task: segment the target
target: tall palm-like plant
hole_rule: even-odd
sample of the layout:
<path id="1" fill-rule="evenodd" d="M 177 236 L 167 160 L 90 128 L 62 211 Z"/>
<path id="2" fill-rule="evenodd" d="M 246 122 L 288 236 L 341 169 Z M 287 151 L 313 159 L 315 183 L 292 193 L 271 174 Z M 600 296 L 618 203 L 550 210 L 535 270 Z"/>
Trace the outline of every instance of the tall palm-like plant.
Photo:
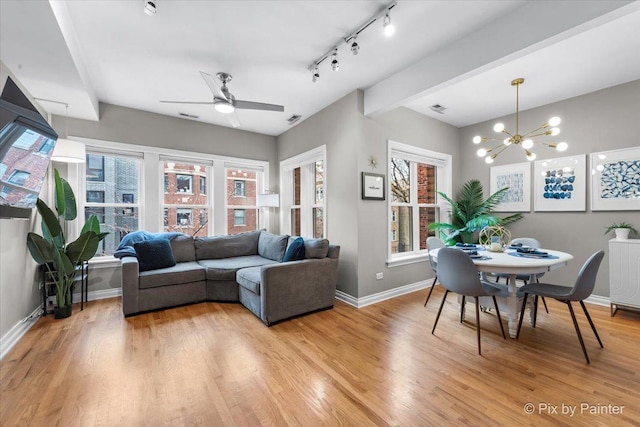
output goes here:
<path id="1" fill-rule="evenodd" d="M 107 234 L 100 231 L 100 225 L 96 216 L 92 215 L 84 225 L 79 237 L 73 242 L 67 243 L 60 220 L 73 221 L 77 215 L 77 209 L 75 196 L 68 182 L 59 176 L 58 170 L 54 169 L 55 189 L 55 206 L 57 215 L 39 198 L 37 202 L 37 209 L 41 216 L 42 236 L 31 232 L 27 236 L 27 245 L 31 255 L 37 263 L 45 265 L 48 272 L 56 281 L 56 301 L 59 309 L 71 306 L 71 291 L 77 272 L 77 266 L 93 257 L 97 250 L 99 242 L 105 238 Z"/>
<path id="2" fill-rule="evenodd" d="M 457 202 L 441 192 L 437 193 L 451 205 L 452 223 L 446 223 L 442 222 L 429 224 L 429 229 L 438 231 L 445 235 L 444 240 L 449 245 L 459 242 L 466 243 L 472 243 L 476 240 L 475 233 L 485 227 L 499 225 L 504 226 L 512 223 L 522 218 L 522 214 L 514 214 L 503 218 L 499 218 L 493 215 L 492 211 L 500 202 L 508 191 L 508 187 L 503 188 L 490 195 L 485 201 L 483 187 L 479 180 L 468 180 L 457 197 Z"/>

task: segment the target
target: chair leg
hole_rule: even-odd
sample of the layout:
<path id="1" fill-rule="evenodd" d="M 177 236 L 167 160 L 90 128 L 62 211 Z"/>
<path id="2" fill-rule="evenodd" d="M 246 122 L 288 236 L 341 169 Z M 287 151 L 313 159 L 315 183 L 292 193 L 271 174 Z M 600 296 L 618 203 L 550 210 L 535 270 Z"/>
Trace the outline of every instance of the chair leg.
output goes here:
<path id="1" fill-rule="evenodd" d="M 539 296 L 537 295 L 535 295 L 534 300 L 534 305 L 533 309 L 534 311 L 533 316 L 533 320 L 532 327 L 535 328 L 536 326 L 537 320 L 537 316 L 538 304 Z"/>
<path id="2" fill-rule="evenodd" d="M 425 308 L 429 300 L 434 288 L 437 281 L 437 274 L 436 277 L 435 277 L 429 292 L 425 302 L 424 305 Z"/>
<path id="3" fill-rule="evenodd" d="M 601 340 L 598 334 L 594 324 L 589 314 L 583 301 L 580 301 L 580 303 L 588 321 L 602 349 L 603 345 Z"/>
<path id="4" fill-rule="evenodd" d="M 447 296 L 449 292 L 448 290 L 445 290 L 445 293 L 438 312 L 434 324 L 432 331 L 432 333 L 433 335 L 436 328 L 442 310 Z"/>
<path id="5" fill-rule="evenodd" d="M 479 306 L 479 299 L 476 295 L 475 300 L 475 306 L 476 320 L 477 338 L 478 350 L 478 354 L 481 355 L 481 348 L 480 327 Z"/>
<path id="6" fill-rule="evenodd" d="M 461 306 L 460 319 L 460 323 L 463 323 L 463 321 L 465 313 L 465 298 L 466 298 L 463 294 L 462 296 Z"/>
<path id="7" fill-rule="evenodd" d="M 522 324 L 524 316 L 528 294 L 524 292 L 524 299 L 523 297 L 522 307 L 520 315 L 516 337 L 517 340 L 519 337 Z"/>
<path id="8" fill-rule="evenodd" d="M 584 342 L 579 328 L 573 308 L 570 301 L 565 301 L 566 302 L 569 308 L 570 314 L 571 314 L 575 329 L 577 334 L 584 354 L 586 359 L 587 363 L 590 364 L 590 362 Z"/>
<path id="9" fill-rule="evenodd" d="M 549 312 L 546 302 L 545 298 L 543 295 L 542 300 L 546 313 L 548 314 Z M 539 283 L 539 278 L 538 280 L 537 274 L 535 277 L 536 283 Z"/>
<path id="10" fill-rule="evenodd" d="M 494 305 L 496 309 L 496 314 L 498 321 L 499 322 L 503 337 L 506 341 L 506 337 L 499 310 L 496 298 L 495 296 L 491 297 L 493 298 Z"/>

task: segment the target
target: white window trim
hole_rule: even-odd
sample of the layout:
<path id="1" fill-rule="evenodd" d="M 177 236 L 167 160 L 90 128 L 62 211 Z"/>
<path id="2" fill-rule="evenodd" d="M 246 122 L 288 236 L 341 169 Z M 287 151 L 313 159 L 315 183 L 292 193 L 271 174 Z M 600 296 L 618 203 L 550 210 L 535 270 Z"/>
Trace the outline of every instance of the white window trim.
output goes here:
<path id="1" fill-rule="evenodd" d="M 430 164 L 437 166 L 437 180 L 438 186 L 437 190 L 446 194 L 451 194 L 452 186 L 452 156 L 449 154 L 441 153 L 391 140 L 387 140 L 387 174 L 389 178 L 387 180 L 388 207 L 387 230 L 387 259 L 386 264 L 389 268 L 421 262 L 428 260 L 428 255 L 426 250 L 415 250 L 408 254 L 391 254 L 391 247 L 392 236 L 391 227 L 391 212 L 392 208 L 391 183 L 391 172 L 390 165 L 391 159 L 395 156 L 404 158 L 411 161 Z M 446 214 L 446 201 L 437 195 L 436 205 L 439 209 L 441 222 Z M 420 248 L 420 242 L 414 242 L 414 247 Z M 412 187 L 412 199 L 414 190 Z"/>
<path id="2" fill-rule="evenodd" d="M 326 144 L 313 149 L 292 157 L 280 161 L 280 179 L 281 203 L 280 228 L 281 232 L 292 233 L 291 226 L 291 209 L 295 207 L 300 209 L 301 227 L 301 234 L 307 237 L 312 237 L 314 224 L 312 213 L 314 208 L 323 207 L 323 235 L 326 239 L 328 227 L 327 220 L 327 206 L 328 194 L 326 174 L 328 169 L 327 165 Z M 323 192 L 323 204 L 315 204 L 315 162 L 322 161 L 324 173 L 323 180 L 324 185 Z M 293 182 L 289 172 L 297 168 L 301 166 L 301 205 L 293 205 L 293 196 L 289 190 L 292 188 Z M 313 174 L 304 166 L 314 165 L 314 170 Z M 312 194 L 313 200 L 308 200 Z"/>

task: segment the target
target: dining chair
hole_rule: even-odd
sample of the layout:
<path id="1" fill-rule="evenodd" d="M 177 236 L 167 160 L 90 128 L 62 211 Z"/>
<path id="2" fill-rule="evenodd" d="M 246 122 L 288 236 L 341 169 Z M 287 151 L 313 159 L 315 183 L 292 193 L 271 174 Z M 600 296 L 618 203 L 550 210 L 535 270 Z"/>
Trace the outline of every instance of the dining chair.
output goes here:
<path id="1" fill-rule="evenodd" d="M 425 308 L 427 304 L 432 293 L 438 278 L 437 273 L 437 263 L 433 257 L 430 255 L 428 256 L 429 260 L 430 267 L 436 274 L 433 282 L 425 302 L 424 304 Z M 433 237 L 428 237 L 426 243 L 428 251 L 445 247 L 445 243 L 440 239 L 432 236 Z"/>
<path id="2" fill-rule="evenodd" d="M 602 349 L 603 345 L 592 320 L 583 301 L 590 296 L 593 291 L 598 270 L 605 253 L 601 250 L 591 255 L 582 267 L 579 273 L 576 281 L 573 287 L 542 283 L 533 283 L 523 286 L 519 290 L 524 296 L 516 338 L 519 338 L 525 310 L 526 302 L 528 295 L 543 296 L 550 297 L 567 304 L 580 343 L 587 363 L 590 363 L 586 348 L 579 328 L 571 302 L 579 301 L 587 319 Z"/>
<path id="3" fill-rule="evenodd" d="M 496 312 L 496 316 L 502 332 L 503 338 L 506 339 L 505 333 L 496 299 L 496 295 L 506 297 L 508 293 L 507 287 L 501 285 L 497 285 L 483 280 L 479 277 L 477 269 L 470 257 L 462 251 L 451 248 L 442 248 L 438 253 L 438 275 L 440 284 L 445 288 L 445 293 L 442 301 L 432 330 L 432 335 L 434 333 L 445 302 L 449 292 L 453 292 L 462 296 L 462 307 L 460 321 L 462 322 L 464 315 L 464 310 L 465 296 L 474 297 L 475 301 L 476 324 L 478 352 L 480 356 L 481 354 L 479 304 L 479 297 L 484 296 L 488 296 L 492 297 Z"/>
<path id="4" fill-rule="evenodd" d="M 510 244 L 515 245 L 519 244 L 533 248 L 539 248 L 541 247 L 540 243 L 537 239 L 528 237 L 524 237 L 520 238 L 515 238 L 511 240 Z M 516 280 L 523 281 L 526 286 L 533 276 L 537 282 L 539 282 L 539 278 L 545 274 L 543 273 L 539 273 L 534 275 L 530 275 L 520 274 L 516 275 Z M 508 283 L 509 278 L 508 274 L 499 273 L 495 273 L 496 278 L 496 282 L 499 282 L 500 278 L 505 278 Z M 542 299 L 543 303 L 546 313 L 549 313 L 545 298 L 543 296 Z"/>

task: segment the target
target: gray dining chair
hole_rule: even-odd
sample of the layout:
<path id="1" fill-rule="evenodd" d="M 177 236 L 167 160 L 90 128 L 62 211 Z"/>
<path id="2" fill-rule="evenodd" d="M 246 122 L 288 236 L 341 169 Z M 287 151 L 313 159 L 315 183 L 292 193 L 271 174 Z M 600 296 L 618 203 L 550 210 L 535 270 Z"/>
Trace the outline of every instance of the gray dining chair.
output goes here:
<path id="1" fill-rule="evenodd" d="M 541 247 L 540 243 L 537 239 L 528 237 L 524 237 L 520 238 L 515 238 L 511 240 L 510 244 L 515 245 L 519 244 L 533 248 L 539 248 Z M 538 283 L 540 278 L 545 274 L 543 273 L 540 273 L 533 275 L 518 274 L 515 279 L 518 280 L 523 281 L 526 286 L 530 280 L 531 282 L 532 275 Z M 509 275 L 507 274 L 499 273 L 495 273 L 496 278 L 496 282 L 499 282 L 501 278 L 505 278 L 508 283 Z M 542 299 L 543 303 L 546 313 L 549 313 L 545 298 L 543 296 Z"/>
<path id="2" fill-rule="evenodd" d="M 579 273 L 576 281 L 573 287 L 555 285 L 544 283 L 533 283 L 526 285 L 519 289 L 524 296 L 516 338 L 519 338 L 524 315 L 525 308 L 528 295 L 543 296 L 550 297 L 567 304 L 580 343 L 586 360 L 589 365 L 590 361 L 586 349 L 571 302 L 579 301 L 587 319 L 602 349 L 603 345 L 592 320 L 583 301 L 590 296 L 595 286 L 595 282 L 599 267 L 604 256 L 604 250 L 592 254 L 582 267 Z M 538 308 L 534 304 L 534 311 Z"/>
<path id="3" fill-rule="evenodd" d="M 438 253 L 438 275 L 440 284 L 446 289 L 432 330 L 432 335 L 434 333 L 445 302 L 449 292 L 453 292 L 462 296 L 462 307 L 460 321 L 462 322 L 464 315 L 465 296 L 474 297 L 475 301 L 476 323 L 478 352 L 481 356 L 480 328 L 479 305 L 479 297 L 484 296 L 488 296 L 492 297 L 496 312 L 496 316 L 502 332 L 503 338 L 506 339 L 505 333 L 496 299 L 496 296 L 507 296 L 508 292 L 506 286 L 494 284 L 480 279 L 477 269 L 470 257 L 462 251 L 451 248 L 442 248 Z"/>
<path id="4" fill-rule="evenodd" d="M 437 263 L 433 257 L 429 254 L 429 261 L 430 267 L 436 275 L 433 282 L 425 302 L 424 305 L 426 307 L 434 288 L 436 283 L 438 279 L 437 272 Z M 428 237 L 426 243 L 428 251 L 445 247 L 444 242 L 440 239 L 436 237 Z"/>

